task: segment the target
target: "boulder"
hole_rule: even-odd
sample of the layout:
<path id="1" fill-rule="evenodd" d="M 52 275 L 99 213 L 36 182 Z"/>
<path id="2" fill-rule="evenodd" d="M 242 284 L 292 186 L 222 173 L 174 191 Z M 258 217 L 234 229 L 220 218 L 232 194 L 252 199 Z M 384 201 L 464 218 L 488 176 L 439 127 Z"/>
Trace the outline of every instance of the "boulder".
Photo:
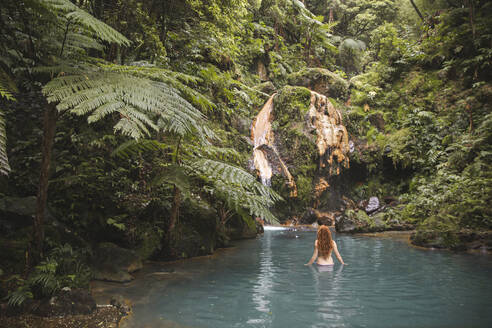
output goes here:
<path id="1" fill-rule="evenodd" d="M 99 280 L 118 282 L 127 282 L 132 280 L 134 278 L 129 274 L 142 268 L 143 264 L 141 258 L 134 251 L 120 247 L 112 243 L 106 242 L 98 245 L 94 252 L 94 255 L 92 260 L 94 275 L 94 279 Z"/>
<path id="2" fill-rule="evenodd" d="M 75 289 L 65 288 L 49 299 L 43 300 L 33 311 L 34 314 L 45 317 L 69 315 L 86 314 L 92 313 L 96 308 L 96 303 L 94 299 L 90 294 L 88 290 L 82 289 Z"/>
<path id="3" fill-rule="evenodd" d="M 440 231 L 436 230 L 428 231 L 422 231 L 416 230 L 411 236 L 411 240 L 412 244 L 423 247 L 432 248 L 445 248 L 457 251 L 474 250 L 481 249 L 485 251 L 492 251 L 492 231 L 469 231 L 465 230 L 461 231 Z"/>
<path id="4" fill-rule="evenodd" d="M 378 197 L 370 197 L 370 198 L 365 207 L 365 212 L 368 214 L 370 214 L 380 209 L 380 203 Z"/>
<path id="5" fill-rule="evenodd" d="M 240 215 L 235 215 L 228 223 L 228 235 L 231 240 L 235 240 L 248 239 L 255 238 L 257 234 L 257 225 L 256 221 L 249 214 L 243 213 Z"/>
<path id="6" fill-rule="evenodd" d="M 33 218 L 36 212 L 36 196 L 29 196 L 27 197 L 4 197 L 0 199 L 0 230 L 5 228 L 16 229 L 27 227 L 32 225 Z M 50 212 L 46 208 L 45 217 L 45 222 L 52 221 L 53 218 Z"/>
<path id="7" fill-rule="evenodd" d="M 365 232 L 369 230 L 370 224 L 369 225 L 370 219 L 365 212 L 361 210 L 356 211 L 351 209 L 345 211 L 342 216 L 338 216 L 335 220 L 335 227 L 337 232 L 353 233 L 358 232 Z"/>
<path id="8" fill-rule="evenodd" d="M 312 208 L 310 208 L 306 210 L 301 218 L 301 223 L 306 224 L 311 224 L 315 222 L 319 224 L 320 225 L 325 225 L 329 226 L 333 225 L 335 221 L 334 216 L 334 214 L 329 212 L 325 212 Z"/>
<path id="9" fill-rule="evenodd" d="M 287 77 L 289 85 L 306 87 L 312 90 L 329 97 L 343 99 L 347 98 L 349 91 L 349 82 L 338 75 L 326 69 L 320 68 L 305 68 L 299 71 L 289 74 Z"/>

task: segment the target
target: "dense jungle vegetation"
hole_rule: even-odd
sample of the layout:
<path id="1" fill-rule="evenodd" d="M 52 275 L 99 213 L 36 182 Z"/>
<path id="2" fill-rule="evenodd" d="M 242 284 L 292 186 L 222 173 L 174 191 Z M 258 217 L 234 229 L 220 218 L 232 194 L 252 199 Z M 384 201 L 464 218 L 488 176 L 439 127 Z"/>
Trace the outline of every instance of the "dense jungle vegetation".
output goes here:
<path id="1" fill-rule="evenodd" d="M 51 296 L 63 287 L 85 287 L 94 275 L 93 260 L 98 248 L 107 241 L 136 252 L 141 259 L 175 259 L 211 253 L 232 239 L 256 235 L 255 218 L 284 222 L 314 207 L 352 216 L 355 204 L 374 196 L 387 200 L 383 220 L 409 223 L 417 229 L 417 240 L 438 236 L 448 248 L 458 243 L 460 233 L 489 231 L 492 227 L 492 110 L 492 67 L 492 2 L 481 0 L 108 0 L 3 0 L 0 6 L 0 275 L 0 294 L 13 306 L 27 299 Z M 303 92 L 288 85 L 309 86 L 321 76 L 343 87 L 328 95 L 342 114 L 354 148 L 350 155 L 350 167 L 331 179 L 324 204 L 313 206 L 311 165 L 296 166 L 295 158 L 304 156 L 301 150 L 284 155 L 299 188 L 299 197 L 292 201 L 283 189 L 282 177 L 276 177 L 271 188 L 261 185 L 251 167 L 250 123 L 271 94 L 277 91 L 288 109 Z M 360 220 L 371 220 L 366 214 L 357 214 Z"/>

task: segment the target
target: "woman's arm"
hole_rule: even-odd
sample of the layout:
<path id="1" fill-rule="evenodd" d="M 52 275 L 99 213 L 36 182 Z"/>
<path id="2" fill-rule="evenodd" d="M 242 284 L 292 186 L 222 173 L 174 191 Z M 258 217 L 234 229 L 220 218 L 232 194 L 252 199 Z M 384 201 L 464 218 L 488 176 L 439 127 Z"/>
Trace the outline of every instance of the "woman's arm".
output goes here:
<path id="1" fill-rule="evenodd" d="M 345 265 L 345 264 L 340 254 L 339 253 L 336 242 L 334 240 L 333 243 L 333 250 L 335 254 L 335 255 L 340 262 Z"/>
<path id="2" fill-rule="evenodd" d="M 316 239 L 314 246 L 314 251 L 312 257 L 309 261 L 309 262 L 304 265 L 311 265 L 316 259 L 318 255 L 317 242 L 317 241 Z"/>

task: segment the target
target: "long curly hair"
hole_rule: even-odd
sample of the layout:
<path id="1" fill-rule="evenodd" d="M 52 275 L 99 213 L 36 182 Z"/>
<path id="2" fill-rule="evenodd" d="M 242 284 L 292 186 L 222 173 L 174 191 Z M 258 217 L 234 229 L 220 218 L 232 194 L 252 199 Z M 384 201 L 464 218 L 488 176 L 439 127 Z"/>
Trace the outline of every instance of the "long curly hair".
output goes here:
<path id="1" fill-rule="evenodd" d="M 317 235 L 317 241 L 318 241 L 317 245 L 319 254 L 323 257 L 328 256 L 331 251 L 333 247 L 333 241 L 330 229 L 326 226 L 325 225 L 321 225 L 318 230 Z"/>

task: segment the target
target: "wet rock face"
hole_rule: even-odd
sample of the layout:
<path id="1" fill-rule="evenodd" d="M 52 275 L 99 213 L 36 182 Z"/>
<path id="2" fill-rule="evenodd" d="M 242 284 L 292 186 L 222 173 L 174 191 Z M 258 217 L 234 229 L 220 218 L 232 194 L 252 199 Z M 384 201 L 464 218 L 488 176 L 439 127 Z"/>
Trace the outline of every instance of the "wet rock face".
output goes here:
<path id="1" fill-rule="evenodd" d="M 264 184 L 270 185 L 285 198 L 289 200 L 290 204 L 273 211 L 278 217 L 301 217 L 306 208 L 323 208 L 323 203 L 318 201 L 330 188 L 329 177 L 340 174 L 343 167 L 348 167 L 349 163 L 348 154 L 350 150 L 347 131 L 342 123 L 342 114 L 325 95 L 302 87 L 284 86 L 276 96 L 272 96 L 257 115 L 252 126 L 251 136 L 254 146 L 253 157 L 254 167 Z"/>
<path id="2" fill-rule="evenodd" d="M 316 92 L 332 98 L 346 99 L 348 95 L 349 91 L 348 92 L 349 83 L 338 75 L 326 69 L 320 68 L 305 68 L 298 72 L 288 75 L 288 81 L 289 85 L 306 87 Z"/>
<path id="3" fill-rule="evenodd" d="M 122 248 L 112 243 L 101 243 L 95 250 L 93 259 L 92 259 L 94 275 L 94 279 L 99 280 L 118 282 L 127 282 L 132 280 L 134 278 L 129 274 L 142 268 L 143 264 L 141 259 L 137 254 L 137 253 L 131 250 Z"/>

